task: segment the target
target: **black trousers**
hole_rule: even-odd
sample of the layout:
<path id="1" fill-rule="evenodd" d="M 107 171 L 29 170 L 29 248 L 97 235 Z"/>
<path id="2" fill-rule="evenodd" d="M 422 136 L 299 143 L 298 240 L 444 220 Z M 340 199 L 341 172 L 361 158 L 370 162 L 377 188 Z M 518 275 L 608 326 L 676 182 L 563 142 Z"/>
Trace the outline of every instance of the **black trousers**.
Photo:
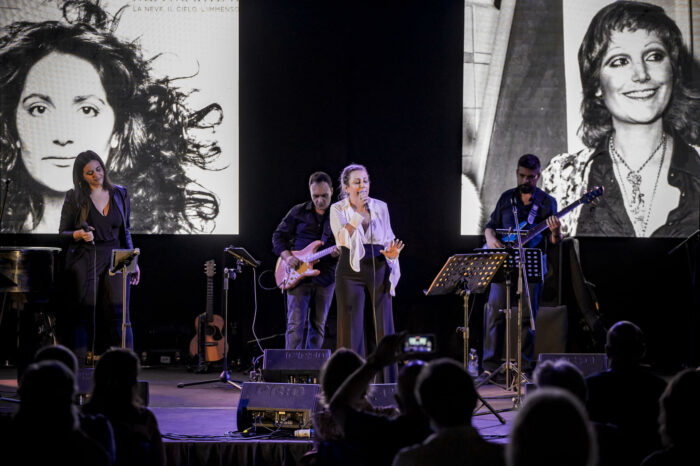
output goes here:
<path id="1" fill-rule="evenodd" d="M 378 253 L 380 246 L 376 245 L 372 247 L 367 247 L 365 256 L 360 262 L 360 271 L 356 272 L 351 268 L 349 260 L 349 249 L 341 246 L 341 253 L 336 270 L 337 328 L 337 346 L 352 349 L 364 358 L 366 354 L 366 333 L 368 338 L 367 343 L 367 349 L 372 350 L 385 335 L 394 333 L 394 326 L 390 291 L 389 276 L 391 271 L 383 255 Z M 384 368 L 383 378 L 384 383 L 394 383 L 396 379 L 397 368 L 395 364 Z M 369 294 L 370 302 L 374 303 L 373 317 L 368 326 L 365 326 L 365 293 Z"/>
<path id="2" fill-rule="evenodd" d="M 111 264 L 111 250 L 120 248 L 118 243 L 99 244 L 95 246 L 87 244 L 78 246 L 72 252 L 72 261 L 67 267 L 72 284 L 74 300 L 77 305 L 73 313 L 74 339 L 74 349 L 81 365 L 84 361 L 84 356 L 94 339 L 96 353 L 100 353 L 112 346 L 121 346 L 123 278 L 121 273 L 110 277 L 108 272 Z M 129 325 L 126 336 L 126 347 L 133 349 L 133 335 Z M 130 322 L 129 303 L 130 286 L 127 278 L 127 322 Z"/>

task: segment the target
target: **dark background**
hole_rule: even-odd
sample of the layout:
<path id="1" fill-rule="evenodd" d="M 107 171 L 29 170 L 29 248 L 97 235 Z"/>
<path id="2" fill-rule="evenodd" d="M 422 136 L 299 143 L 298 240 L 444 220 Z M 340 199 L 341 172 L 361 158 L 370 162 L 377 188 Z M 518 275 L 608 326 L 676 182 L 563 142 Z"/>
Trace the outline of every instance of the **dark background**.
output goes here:
<path id="1" fill-rule="evenodd" d="M 480 237 L 460 237 L 461 111 L 464 2 L 455 0 L 435 2 L 417 1 L 352 2 L 243 0 L 240 12 L 240 234 L 203 236 L 135 235 L 134 244 L 141 249 L 142 283 L 132 289 L 131 308 L 137 352 L 176 349 L 184 353 L 195 332 L 194 317 L 204 310 L 206 292 L 203 262 L 216 258 L 215 309 L 221 309 L 221 269 L 234 263 L 230 256 L 224 259 L 223 248 L 229 245 L 242 246 L 263 262 L 257 277 L 268 288 L 275 283 L 269 271 L 276 260 L 271 251 L 271 233 L 290 206 L 308 199 L 307 176 L 315 170 L 326 170 L 335 180 L 344 166 L 354 161 L 366 165 L 372 180 L 372 195 L 389 203 L 394 233 L 407 244 L 401 256 L 402 276 L 394 303 L 396 329 L 436 333 L 441 352 L 461 359 L 461 339 L 454 329 L 462 323 L 462 300 L 456 296 L 426 297 L 422 294 L 450 255 L 469 252 L 483 243 Z M 690 299 L 688 258 L 683 250 L 671 257 L 666 254 L 680 239 L 581 238 L 581 262 L 587 279 L 595 283 L 604 321 L 609 324 L 623 318 L 637 322 L 646 331 L 650 347 L 649 361 L 663 369 L 674 369 L 689 357 L 698 315 Z M 231 285 L 229 311 L 232 318 L 231 357 L 245 365 L 259 353 L 250 341 L 255 305 L 252 269 L 246 268 Z M 281 293 L 257 288 L 256 332 L 265 347 L 284 347 L 285 310 Z M 0 235 L 2 245 L 60 245 L 58 237 L 50 235 Z M 8 311 L 1 329 L 0 360 L 13 359 L 13 313 Z M 480 347 L 482 298 L 477 296 L 473 305 L 471 346 Z M 515 183 L 512 170 L 486 180 L 503 191 Z M 547 297 L 556 296 L 556 280 L 551 280 Z M 330 337 L 335 335 L 333 305 Z"/>

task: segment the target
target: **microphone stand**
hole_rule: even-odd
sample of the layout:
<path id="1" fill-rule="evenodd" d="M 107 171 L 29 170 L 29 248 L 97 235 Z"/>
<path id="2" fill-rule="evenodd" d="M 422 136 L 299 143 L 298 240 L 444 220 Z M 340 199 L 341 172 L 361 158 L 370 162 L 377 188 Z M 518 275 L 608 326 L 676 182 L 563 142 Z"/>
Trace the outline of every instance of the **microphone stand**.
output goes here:
<path id="1" fill-rule="evenodd" d="M 516 200 L 512 203 L 512 209 L 516 231 L 518 254 L 519 252 L 518 265 L 518 311 L 517 316 L 518 320 L 517 325 L 517 344 L 516 387 L 516 396 L 514 400 L 515 407 L 519 407 L 521 403 L 522 363 L 522 322 L 523 302 L 527 302 L 530 315 L 530 322 L 532 331 L 536 332 L 535 321 L 532 311 L 531 300 L 525 267 L 525 254 L 522 242 L 521 231 L 518 216 Z"/>
<path id="2" fill-rule="evenodd" d="M 238 274 L 240 274 L 244 265 L 249 265 L 256 268 L 260 263 L 256 260 L 243 248 L 237 248 L 230 246 L 224 249 L 223 255 L 224 261 L 221 263 L 225 263 L 225 258 L 227 253 L 232 255 L 236 260 L 236 264 L 235 268 L 223 268 L 224 316 L 224 329 L 223 333 L 224 343 L 223 369 L 218 378 L 202 381 L 176 384 L 178 388 L 217 382 L 228 384 L 241 391 L 243 382 L 232 380 L 228 362 L 228 300 L 229 280 L 235 280 Z"/>

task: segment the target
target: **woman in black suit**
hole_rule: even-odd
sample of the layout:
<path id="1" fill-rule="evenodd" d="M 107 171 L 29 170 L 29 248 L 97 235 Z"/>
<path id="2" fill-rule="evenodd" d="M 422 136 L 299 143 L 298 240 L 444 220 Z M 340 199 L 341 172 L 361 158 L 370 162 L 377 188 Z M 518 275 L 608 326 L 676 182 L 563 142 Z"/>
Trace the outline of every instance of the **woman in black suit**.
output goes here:
<path id="1" fill-rule="evenodd" d="M 112 249 L 133 249 L 130 231 L 130 206 L 128 193 L 125 187 L 111 184 L 103 160 L 93 151 L 84 151 L 76 157 L 73 168 L 73 178 L 74 188 L 67 192 L 61 211 L 60 234 L 72 240 L 66 259 L 66 265 L 78 311 L 75 317 L 75 350 L 80 363 L 84 364 L 87 351 L 88 321 L 94 334 L 106 334 L 107 339 L 100 339 L 99 350 L 121 343 L 122 305 L 122 276 L 109 274 Z M 129 284 L 138 284 L 141 272 L 138 267 L 127 282 L 127 322 L 128 314 Z M 126 337 L 126 347 L 133 348 L 133 337 L 129 326 Z M 93 335 L 91 350 L 95 350 L 95 335 Z"/>

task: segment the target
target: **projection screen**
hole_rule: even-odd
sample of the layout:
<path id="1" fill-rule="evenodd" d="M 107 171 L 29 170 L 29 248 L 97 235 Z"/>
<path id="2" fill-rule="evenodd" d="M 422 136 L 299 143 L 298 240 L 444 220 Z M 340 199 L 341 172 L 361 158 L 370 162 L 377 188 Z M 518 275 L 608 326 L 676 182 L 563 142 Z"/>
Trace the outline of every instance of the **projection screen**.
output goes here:
<path id="1" fill-rule="evenodd" d="M 516 186 L 515 172 L 518 158 L 525 153 L 534 153 L 541 159 L 543 173 L 538 186 L 556 197 L 560 210 L 587 190 L 585 179 L 590 179 L 586 157 L 590 158 L 595 148 L 586 148 L 579 131 L 582 121 L 581 107 L 583 95 L 577 54 L 586 30 L 597 12 L 612 3 L 608 0 L 505 0 L 499 1 L 465 1 L 464 61 L 463 70 L 463 120 L 461 230 L 462 235 L 480 235 L 501 193 Z M 565 234 L 584 236 L 686 237 L 700 227 L 700 216 L 696 190 L 700 179 L 697 147 L 698 141 L 678 136 L 671 147 L 670 139 L 654 156 L 652 147 L 648 150 L 650 163 L 630 161 L 627 169 L 619 159 L 613 159 L 616 181 L 608 176 L 606 189 L 623 193 L 616 203 L 605 195 L 600 208 L 612 212 L 609 216 L 628 226 L 626 235 L 615 234 L 622 229 L 603 224 L 582 227 L 584 215 L 596 219 L 583 206 L 562 219 Z M 694 66 L 686 66 L 687 80 L 697 89 L 700 76 L 697 72 L 700 55 L 700 9 L 686 0 L 650 0 L 652 4 L 660 6 L 679 29 Z M 653 72 L 647 84 L 639 84 L 635 92 L 657 92 Z M 651 64 L 654 59 L 643 47 L 651 47 L 646 43 L 633 43 L 630 47 L 642 50 L 645 64 Z M 675 155 L 681 145 L 685 146 L 684 155 Z M 675 97 L 679 92 L 677 88 L 669 90 Z M 690 125 L 679 124 L 681 130 L 686 130 Z M 679 218 L 683 225 L 671 225 Z"/>
<path id="2" fill-rule="evenodd" d="M 90 149 L 105 161 L 112 182 L 126 187 L 131 199 L 131 233 L 176 234 L 237 234 L 239 229 L 239 139 L 238 135 L 239 19 L 238 0 L 197 1 L 193 0 L 93 0 L 89 1 L 35 0 L 3 0 L 0 7 L 0 177 L 10 180 L 2 233 L 57 233 L 62 205 L 67 191 L 73 187 L 73 162 L 77 154 Z"/>

